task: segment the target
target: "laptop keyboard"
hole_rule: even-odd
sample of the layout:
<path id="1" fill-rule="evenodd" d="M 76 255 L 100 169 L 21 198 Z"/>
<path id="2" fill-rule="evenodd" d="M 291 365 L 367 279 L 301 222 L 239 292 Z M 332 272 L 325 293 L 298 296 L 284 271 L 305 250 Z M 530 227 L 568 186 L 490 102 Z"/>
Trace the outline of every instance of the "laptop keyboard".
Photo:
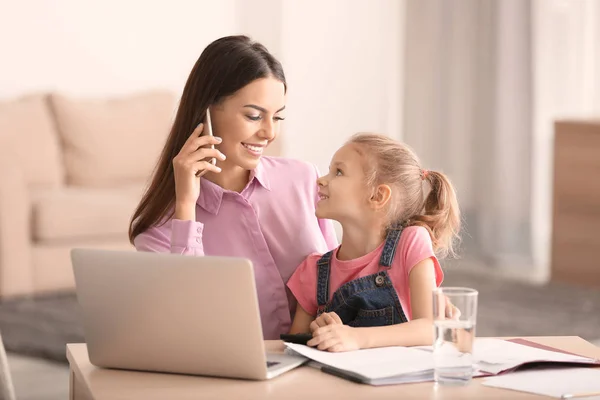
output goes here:
<path id="1" fill-rule="evenodd" d="M 280 364 L 280 362 L 271 361 L 267 361 L 266 364 L 267 364 L 267 368 L 273 367 L 274 366 Z"/>

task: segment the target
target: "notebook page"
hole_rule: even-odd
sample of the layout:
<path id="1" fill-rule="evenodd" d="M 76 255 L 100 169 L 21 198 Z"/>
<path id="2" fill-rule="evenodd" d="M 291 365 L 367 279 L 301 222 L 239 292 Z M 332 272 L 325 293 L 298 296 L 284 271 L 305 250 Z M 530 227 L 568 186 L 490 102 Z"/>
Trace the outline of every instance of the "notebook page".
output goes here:
<path id="1" fill-rule="evenodd" d="M 546 350 L 519 344 L 499 339 L 483 339 L 476 339 L 474 346 L 474 359 L 481 370 L 495 374 L 505 370 L 511 369 L 524 363 L 538 361 L 567 362 L 593 362 L 594 360 L 589 358 L 568 354 Z"/>
<path id="2" fill-rule="evenodd" d="M 323 364 L 356 373 L 370 379 L 378 379 L 400 375 L 432 370 L 433 368 L 433 359 L 430 353 L 406 347 L 386 347 L 371 349 L 366 349 L 347 352 L 333 353 L 318 350 L 307 346 L 290 343 L 286 343 L 286 346 L 296 352 L 306 357 Z"/>
<path id="3" fill-rule="evenodd" d="M 514 390 L 548 396 L 558 398 L 565 394 L 571 394 L 595 392 L 600 392 L 600 369 L 594 368 L 560 368 L 545 368 L 518 372 L 487 378 L 483 381 L 482 385 L 493 387 Z M 587 397 L 584 399 L 600 399 L 600 396 Z"/>

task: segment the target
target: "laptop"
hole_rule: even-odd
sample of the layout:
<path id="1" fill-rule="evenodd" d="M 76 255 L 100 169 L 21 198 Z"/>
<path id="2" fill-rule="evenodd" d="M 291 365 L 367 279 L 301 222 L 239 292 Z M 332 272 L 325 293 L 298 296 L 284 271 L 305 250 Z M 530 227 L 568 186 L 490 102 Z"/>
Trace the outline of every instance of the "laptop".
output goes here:
<path id="1" fill-rule="evenodd" d="M 259 380 L 271 379 L 306 362 L 304 357 L 287 354 L 266 354 L 264 343 L 252 262 L 241 258 L 189 256 L 146 252 L 73 249 L 71 253 L 78 300 L 81 307 L 86 342 L 91 363 L 99 367 Z"/>

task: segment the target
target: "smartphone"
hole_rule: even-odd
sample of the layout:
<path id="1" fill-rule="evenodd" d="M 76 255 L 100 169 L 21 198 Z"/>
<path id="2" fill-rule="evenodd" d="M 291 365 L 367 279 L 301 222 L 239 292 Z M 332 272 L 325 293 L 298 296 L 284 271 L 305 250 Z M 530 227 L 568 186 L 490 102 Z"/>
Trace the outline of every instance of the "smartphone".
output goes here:
<path id="1" fill-rule="evenodd" d="M 280 335 L 280 339 L 285 342 L 300 344 L 307 345 L 308 341 L 312 339 L 312 337 L 313 337 L 311 333 L 303 333 L 299 334 L 282 334 Z"/>
<path id="2" fill-rule="evenodd" d="M 214 136 L 213 133 L 211 118 L 209 108 L 207 108 L 206 113 L 205 121 L 205 125 L 201 136 L 203 135 Z M 213 158 L 209 161 L 214 165 L 216 165 L 216 158 Z M 210 148 L 214 149 L 214 145 L 211 145 Z"/>

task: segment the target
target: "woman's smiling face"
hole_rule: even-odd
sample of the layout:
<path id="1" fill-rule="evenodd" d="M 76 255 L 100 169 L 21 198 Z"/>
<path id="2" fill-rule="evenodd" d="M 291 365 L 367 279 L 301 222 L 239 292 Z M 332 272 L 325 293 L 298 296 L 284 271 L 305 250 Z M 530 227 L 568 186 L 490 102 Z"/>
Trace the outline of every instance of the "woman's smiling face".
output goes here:
<path id="1" fill-rule="evenodd" d="M 222 138 L 222 143 L 216 147 L 228 158 L 219 165 L 223 168 L 227 168 L 227 164 L 249 170 L 254 169 L 258 164 L 265 148 L 278 136 L 284 115 L 285 103 L 285 88 L 282 82 L 272 77 L 255 80 L 220 102 L 210 107 L 214 135 Z"/>

